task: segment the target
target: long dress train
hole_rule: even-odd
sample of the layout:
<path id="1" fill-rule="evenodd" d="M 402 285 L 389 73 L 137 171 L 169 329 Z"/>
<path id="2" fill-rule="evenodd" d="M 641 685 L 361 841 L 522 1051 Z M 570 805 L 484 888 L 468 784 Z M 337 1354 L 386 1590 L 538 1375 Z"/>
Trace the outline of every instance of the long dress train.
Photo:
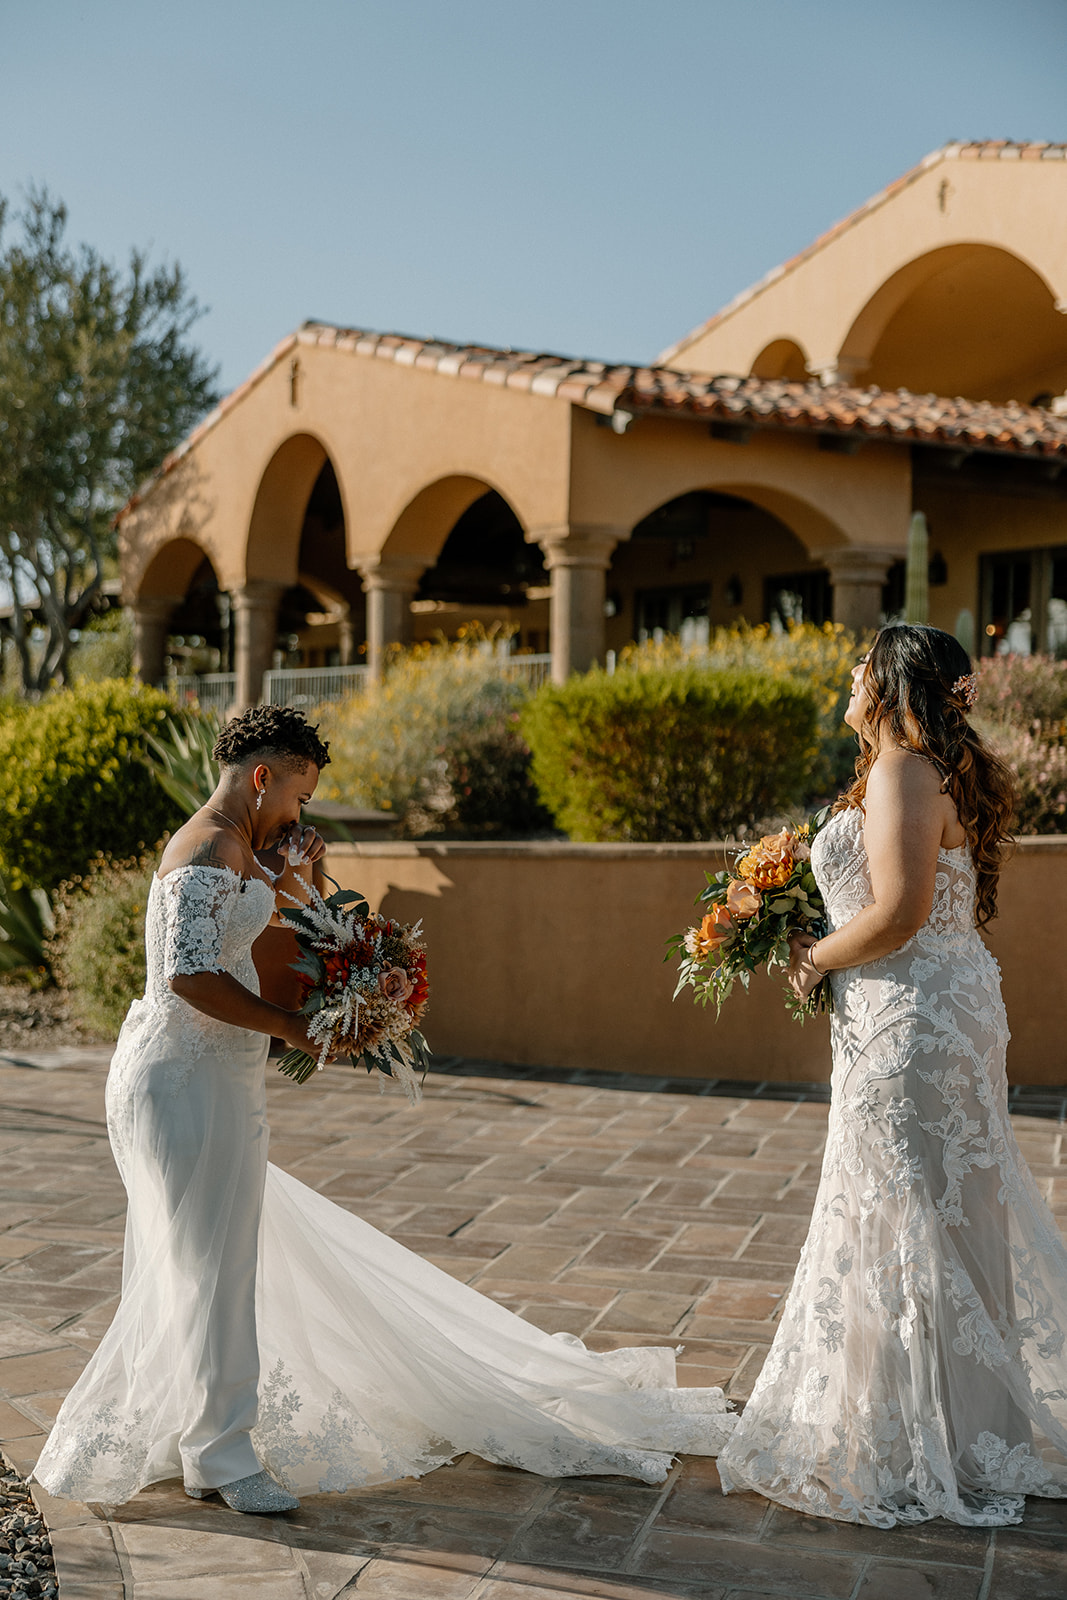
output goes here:
<path id="1" fill-rule="evenodd" d="M 906 945 L 877 963 L 833 972 L 833 1065 L 828 1138 L 811 1227 L 772 1348 L 737 1429 L 718 1461 L 725 1490 L 753 1489 L 798 1511 L 885 1526 L 942 1516 L 963 1524 L 994 1525 L 1019 1521 L 1025 1495 L 1067 1496 L 1067 1250 L 1019 1150 L 1008 1118 L 1005 1053 L 1008 1037 L 997 965 L 974 928 L 975 875 L 967 846 L 939 853 L 934 905 L 927 923 Z M 859 808 L 834 815 L 814 843 L 811 862 L 835 929 L 873 900 Z"/>
<path id="2" fill-rule="evenodd" d="M 224 870 L 191 865 L 153 881 L 146 921 L 148 984 L 121 1031 L 107 1085 L 108 1131 L 128 1196 L 122 1297 L 112 1325 L 61 1409 L 33 1475 L 52 1494 L 119 1504 L 151 1481 L 181 1475 L 191 1487 L 211 1488 L 267 1467 L 294 1492 L 348 1488 L 424 1473 L 466 1451 L 547 1475 L 618 1473 L 655 1483 L 665 1477 L 675 1452 L 715 1454 L 736 1424 L 719 1389 L 677 1389 L 673 1349 L 653 1348 L 593 1354 L 572 1336 L 545 1334 L 267 1163 L 263 1037 L 204 1017 L 172 993 L 166 979 L 178 972 L 225 970 L 255 989 L 251 944 L 273 914 L 271 886 Z"/>

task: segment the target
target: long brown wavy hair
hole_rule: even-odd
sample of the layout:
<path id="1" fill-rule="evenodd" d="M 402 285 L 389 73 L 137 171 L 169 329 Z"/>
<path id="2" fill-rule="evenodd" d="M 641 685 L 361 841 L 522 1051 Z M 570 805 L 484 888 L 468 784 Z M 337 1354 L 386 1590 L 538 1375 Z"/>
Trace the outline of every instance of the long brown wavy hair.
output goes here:
<path id="1" fill-rule="evenodd" d="M 881 629 L 868 653 L 862 682 L 868 697 L 868 708 L 859 734 L 860 748 L 854 782 L 835 804 L 835 810 L 864 805 L 868 776 L 883 738 L 928 759 L 942 776 L 941 790 L 952 798 L 970 846 L 977 877 L 976 923 L 986 926 L 996 914 L 998 879 L 1010 840 L 1010 826 L 1015 808 L 1015 781 L 1009 768 L 985 743 L 968 720 L 966 695 L 954 686 L 973 671 L 970 659 L 956 637 L 928 625 L 899 624 Z"/>

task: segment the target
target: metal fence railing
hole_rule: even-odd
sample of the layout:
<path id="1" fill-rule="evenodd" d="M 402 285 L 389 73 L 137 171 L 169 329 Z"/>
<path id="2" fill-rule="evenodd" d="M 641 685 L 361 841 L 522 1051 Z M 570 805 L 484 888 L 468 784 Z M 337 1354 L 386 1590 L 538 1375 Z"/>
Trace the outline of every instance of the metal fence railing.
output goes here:
<path id="1" fill-rule="evenodd" d="M 504 676 L 524 679 L 533 691 L 550 678 L 552 658 L 550 654 L 532 654 L 530 655 L 517 655 L 505 657 L 500 660 L 501 671 Z"/>
<path id="2" fill-rule="evenodd" d="M 273 669 L 264 673 L 262 697 L 265 703 L 290 706 L 300 709 L 340 701 L 363 694 L 366 689 L 370 670 L 365 664 L 317 668 Z"/>
<path id="3" fill-rule="evenodd" d="M 266 703 L 305 709 L 345 700 L 365 693 L 370 679 L 370 669 L 365 665 L 315 668 L 273 669 L 264 672 L 261 699 Z M 180 704 L 196 702 L 225 715 L 236 699 L 236 673 L 231 673 L 170 676 L 159 684 Z M 500 673 L 503 677 L 524 680 L 532 691 L 550 678 L 551 658 L 550 654 L 497 656 Z"/>
<path id="4" fill-rule="evenodd" d="M 236 698 L 236 673 L 217 673 L 174 676 L 165 679 L 158 685 L 172 695 L 180 704 L 196 702 L 203 708 L 210 708 L 221 714 L 226 714 Z"/>

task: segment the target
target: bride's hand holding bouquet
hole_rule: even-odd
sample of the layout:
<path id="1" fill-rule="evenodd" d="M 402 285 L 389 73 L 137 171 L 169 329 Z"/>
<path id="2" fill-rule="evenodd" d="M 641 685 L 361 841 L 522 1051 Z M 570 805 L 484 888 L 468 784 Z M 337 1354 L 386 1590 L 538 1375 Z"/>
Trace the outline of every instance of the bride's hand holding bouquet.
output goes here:
<path id="1" fill-rule="evenodd" d="M 703 1005 L 714 999 L 717 1014 L 738 979 L 747 988 L 752 973 L 762 966 L 787 968 L 790 991 L 786 1004 L 798 1021 L 833 1008 L 829 984 L 806 954 L 827 930 L 823 902 L 810 866 L 810 844 L 831 813 L 828 806 L 797 829 L 786 828 L 739 849 L 733 869 L 706 875 L 707 883 L 697 902 L 708 908 L 700 923 L 670 938 L 667 954 L 681 957 L 675 997 L 686 987 L 694 989 L 694 999 Z"/>

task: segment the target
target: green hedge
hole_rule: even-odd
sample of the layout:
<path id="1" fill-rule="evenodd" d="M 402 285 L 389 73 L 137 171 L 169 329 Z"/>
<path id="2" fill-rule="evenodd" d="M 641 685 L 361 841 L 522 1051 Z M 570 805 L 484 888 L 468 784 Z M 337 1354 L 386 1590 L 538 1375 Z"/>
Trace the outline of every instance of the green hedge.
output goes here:
<path id="1" fill-rule="evenodd" d="M 610 674 L 598 670 L 540 690 L 522 712 L 522 728 L 532 752 L 534 778 L 542 798 L 558 825 L 573 839 L 589 841 L 693 841 L 730 834 L 792 803 L 803 789 L 817 754 L 817 707 L 812 693 L 792 679 L 738 671 L 715 672 L 692 665 Z"/>
<path id="2" fill-rule="evenodd" d="M 159 727 L 171 705 L 165 694 L 117 679 L 55 692 L 39 704 L 18 706 L 0 719 L 0 866 L 16 889 L 28 884 L 49 889 L 82 873 L 96 855 L 127 858 L 157 843 L 164 832 L 180 823 L 183 816 L 140 759 L 144 733 Z"/>

